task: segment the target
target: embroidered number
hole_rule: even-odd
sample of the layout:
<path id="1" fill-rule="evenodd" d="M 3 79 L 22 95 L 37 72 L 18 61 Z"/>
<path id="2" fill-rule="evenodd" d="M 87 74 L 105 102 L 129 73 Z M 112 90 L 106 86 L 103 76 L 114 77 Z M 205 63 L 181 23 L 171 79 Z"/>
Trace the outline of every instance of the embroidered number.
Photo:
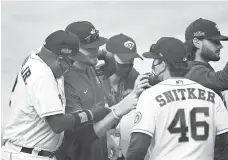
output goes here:
<path id="1" fill-rule="evenodd" d="M 206 116 L 209 116 L 209 108 L 207 107 L 196 107 L 198 108 L 193 108 L 190 112 L 190 120 L 191 136 L 194 140 L 199 141 L 207 140 L 207 139 L 209 135 L 209 124 L 205 121 L 197 121 L 196 118 L 197 113 L 202 113 Z M 171 134 L 175 134 L 180 133 L 180 136 L 178 140 L 179 144 L 181 142 L 187 142 L 189 141 L 189 137 L 187 137 L 187 133 L 189 129 L 189 126 L 186 125 L 185 109 L 178 109 L 173 119 L 168 128 L 168 130 Z M 200 135 L 197 134 L 197 128 L 200 127 L 204 129 L 204 133 Z M 177 125 L 179 121 L 180 126 L 178 128 Z"/>

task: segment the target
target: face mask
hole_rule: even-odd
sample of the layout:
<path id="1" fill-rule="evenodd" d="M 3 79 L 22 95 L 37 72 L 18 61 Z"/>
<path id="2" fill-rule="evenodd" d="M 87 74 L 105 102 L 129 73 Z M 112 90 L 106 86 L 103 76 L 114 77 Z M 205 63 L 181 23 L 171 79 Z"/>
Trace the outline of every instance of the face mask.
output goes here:
<path id="1" fill-rule="evenodd" d="M 65 57 L 59 57 L 57 60 L 58 63 L 61 68 L 62 71 L 61 72 L 62 77 L 64 75 L 68 72 L 69 72 L 72 67 L 73 62 L 70 61 L 70 59 L 66 59 Z M 65 65 L 62 64 L 63 60 L 65 63 Z M 60 59 L 62 60 L 59 60 Z"/>
<path id="2" fill-rule="evenodd" d="M 163 80 L 160 80 L 159 76 L 164 72 L 166 68 L 164 68 L 160 73 L 156 74 L 153 72 L 150 74 L 149 79 L 149 83 L 151 86 L 155 85 Z M 153 65 L 152 70 L 154 70 L 154 67 L 162 63 L 162 61 L 159 62 L 155 65 Z"/>
<path id="3" fill-rule="evenodd" d="M 150 75 L 148 80 L 150 85 L 153 86 L 159 83 L 160 81 L 158 75 L 156 75 L 153 73 Z"/>
<path id="4" fill-rule="evenodd" d="M 132 69 L 133 65 L 134 64 L 119 64 L 117 61 L 116 63 L 116 75 L 120 77 L 121 78 L 127 77 Z"/>

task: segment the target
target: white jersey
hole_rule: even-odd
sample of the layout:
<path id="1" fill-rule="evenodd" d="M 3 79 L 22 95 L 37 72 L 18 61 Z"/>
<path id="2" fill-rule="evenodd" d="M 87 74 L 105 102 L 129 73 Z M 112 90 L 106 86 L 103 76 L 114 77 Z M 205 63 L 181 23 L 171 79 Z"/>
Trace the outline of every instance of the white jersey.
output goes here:
<path id="1" fill-rule="evenodd" d="M 143 92 L 139 99 L 136 109 L 136 114 L 135 125 L 132 130 L 132 132 L 140 132 L 148 135 L 152 137 L 150 147 L 153 148 L 151 153 L 150 160 L 173 160 L 171 159 L 180 160 L 214 160 L 214 144 L 216 135 L 228 132 L 228 113 L 220 97 L 211 90 L 206 88 L 199 84 L 190 80 L 173 78 L 164 81 Z"/>
<path id="2" fill-rule="evenodd" d="M 56 80 L 50 68 L 43 62 L 41 58 L 34 53 L 32 53 L 25 61 L 18 75 L 12 90 L 11 101 L 11 108 L 12 108 L 8 123 L 4 131 L 3 138 L 4 140 L 23 147 L 40 149 L 50 151 L 54 151 L 58 149 L 62 142 L 63 136 L 64 133 L 58 134 L 54 133 L 47 122 L 45 117 L 53 115 L 65 113 L 65 99 L 63 83 L 63 78 L 58 79 Z"/>

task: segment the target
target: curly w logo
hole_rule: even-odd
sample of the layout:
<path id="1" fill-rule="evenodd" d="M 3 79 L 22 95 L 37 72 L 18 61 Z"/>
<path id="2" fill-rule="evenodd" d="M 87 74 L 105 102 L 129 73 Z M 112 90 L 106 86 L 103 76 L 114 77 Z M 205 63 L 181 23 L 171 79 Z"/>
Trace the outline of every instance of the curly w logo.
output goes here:
<path id="1" fill-rule="evenodd" d="M 134 42 L 130 41 L 128 41 L 124 43 L 124 45 L 125 47 L 130 49 L 131 51 L 133 49 L 135 45 Z"/>

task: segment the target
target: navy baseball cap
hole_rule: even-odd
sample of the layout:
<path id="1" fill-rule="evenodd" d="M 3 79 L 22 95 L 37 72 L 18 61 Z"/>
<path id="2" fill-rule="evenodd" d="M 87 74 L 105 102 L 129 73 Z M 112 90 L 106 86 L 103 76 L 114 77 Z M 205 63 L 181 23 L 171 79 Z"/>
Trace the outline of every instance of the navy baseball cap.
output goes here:
<path id="1" fill-rule="evenodd" d="M 126 62 L 135 58 L 139 58 L 143 59 L 137 52 L 137 48 L 135 42 L 132 38 L 121 33 L 121 34 L 116 35 L 109 38 L 106 44 L 106 50 L 112 53 L 112 54 L 116 54 L 123 62 Z"/>
<path id="2" fill-rule="evenodd" d="M 223 41 L 227 41 L 228 39 L 228 37 L 223 35 L 221 35 L 220 31 L 216 23 L 212 21 L 200 18 L 190 24 L 187 28 L 185 32 L 185 40 L 191 40 L 195 38 L 204 39 L 218 40 Z"/>
<path id="3" fill-rule="evenodd" d="M 107 39 L 103 37 L 100 37 L 99 32 L 99 30 L 96 30 L 93 24 L 87 21 L 77 21 L 79 22 L 74 22 L 68 25 L 65 30 L 66 31 L 76 34 L 79 38 L 81 47 L 84 48 L 98 48 L 106 43 Z"/>
<path id="4" fill-rule="evenodd" d="M 157 59 L 161 59 L 167 62 L 174 62 L 178 63 L 179 62 L 183 62 L 187 61 L 187 54 L 185 48 L 184 43 L 178 39 L 171 37 L 163 37 L 159 39 L 156 44 L 152 44 L 150 48 L 150 51 L 148 52 L 143 53 L 143 57 L 148 58 Z"/>
<path id="5" fill-rule="evenodd" d="M 50 34 L 45 40 L 44 47 L 46 48 L 55 54 L 64 56 L 68 56 L 76 60 L 79 60 L 85 57 L 79 53 L 79 46 L 80 42 L 78 36 L 74 34 L 62 30 L 58 30 Z"/>

